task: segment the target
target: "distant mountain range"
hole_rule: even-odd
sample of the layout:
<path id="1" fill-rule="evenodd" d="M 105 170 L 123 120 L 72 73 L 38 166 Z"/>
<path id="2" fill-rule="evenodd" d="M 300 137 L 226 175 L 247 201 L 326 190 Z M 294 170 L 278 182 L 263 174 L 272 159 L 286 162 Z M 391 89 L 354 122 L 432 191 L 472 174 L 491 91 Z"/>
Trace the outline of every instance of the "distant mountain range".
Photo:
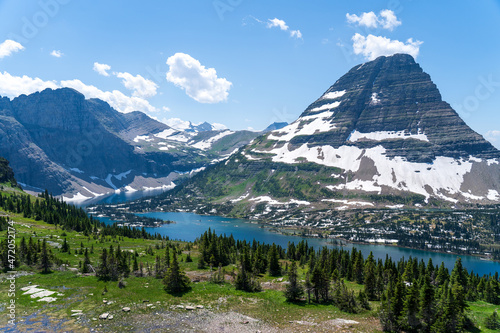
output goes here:
<path id="1" fill-rule="evenodd" d="M 82 200 L 121 190 L 131 191 L 155 188 L 172 188 L 179 177 L 184 174 L 189 174 L 224 158 L 259 135 L 259 133 L 248 131 L 217 130 L 210 124 L 191 125 L 184 130 L 179 130 L 157 121 L 138 111 L 124 114 L 116 111 L 100 99 L 85 99 L 81 93 L 68 88 L 54 90 L 49 89 L 26 96 L 22 95 L 14 99 L 0 98 L 0 155 L 9 160 L 19 182 L 28 189 L 39 191 L 47 189 L 55 195 L 64 195 L 67 199 Z"/>
<path id="2" fill-rule="evenodd" d="M 257 217 L 265 217 L 273 212 L 295 207 L 304 212 L 321 209 L 341 210 L 356 207 L 393 207 L 433 205 L 484 204 L 500 202 L 500 152 L 480 135 L 467 126 L 449 104 L 443 101 L 437 87 L 410 55 L 397 54 L 389 57 L 382 57 L 354 67 L 339 79 L 308 107 L 294 123 L 259 136 L 227 160 L 200 173 L 170 194 L 176 198 L 197 197 L 202 201 L 221 205 L 236 215 L 252 214 Z"/>

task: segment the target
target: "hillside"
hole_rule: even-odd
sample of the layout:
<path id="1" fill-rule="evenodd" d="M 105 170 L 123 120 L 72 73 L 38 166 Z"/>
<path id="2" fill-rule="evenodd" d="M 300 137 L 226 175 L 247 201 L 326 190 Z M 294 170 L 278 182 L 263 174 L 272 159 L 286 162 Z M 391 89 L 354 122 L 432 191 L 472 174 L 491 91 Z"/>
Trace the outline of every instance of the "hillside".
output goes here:
<path id="1" fill-rule="evenodd" d="M 470 274 L 458 260 L 452 272 L 438 263 L 424 263 L 417 258 L 377 261 L 370 255 L 364 258 L 360 250 L 348 251 L 340 248 L 315 250 L 304 241 L 290 245 L 285 249 L 275 245 L 235 240 L 232 236 L 219 236 L 210 231 L 202 234 L 195 243 L 178 242 L 126 228 L 107 227 L 95 223 L 81 210 L 60 202 L 46 194 L 39 197 L 0 194 L 0 207 L 7 212 L 10 227 L 16 229 L 17 258 L 7 270 L 15 272 L 16 294 L 16 331 L 23 332 L 36 329 L 53 332 L 72 331 L 90 332 L 94 331 L 113 332 L 128 330 L 139 332 L 159 330 L 213 332 L 213 328 L 235 332 L 282 332 L 299 331 L 322 332 L 334 329 L 349 332 L 377 332 L 396 328 L 407 329 L 414 325 L 441 325 L 453 327 L 458 323 L 471 332 L 494 332 L 483 326 L 500 302 L 498 277 Z M 435 310 L 426 320 L 406 321 L 402 319 L 402 309 L 391 307 L 387 301 L 414 304 L 413 315 L 426 305 L 420 295 L 430 295 L 428 299 Z M 189 279 L 189 287 L 181 293 L 168 293 L 164 288 L 165 276 L 171 273 L 176 262 Z M 9 305 L 9 284 L 0 284 L 0 304 Z M 0 330 L 12 329 L 7 315 L 0 318 Z M 0 250 L 2 257 L 8 250 L 6 237 L 1 237 Z M 12 273 L 1 273 L 0 279 L 12 278 Z M 9 262 L 1 261 L 4 271 Z M 303 281 L 310 281 L 305 290 Z M 5 305 L 0 312 L 8 311 Z M 464 300 L 455 304 L 454 299 Z M 210 265 L 220 269 L 211 270 Z"/>

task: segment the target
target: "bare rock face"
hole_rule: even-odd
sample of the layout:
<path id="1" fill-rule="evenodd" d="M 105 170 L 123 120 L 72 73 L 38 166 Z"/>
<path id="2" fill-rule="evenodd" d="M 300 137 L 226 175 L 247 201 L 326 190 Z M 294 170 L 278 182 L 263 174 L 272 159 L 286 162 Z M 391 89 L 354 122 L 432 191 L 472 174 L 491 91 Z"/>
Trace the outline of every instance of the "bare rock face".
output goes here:
<path id="1" fill-rule="evenodd" d="M 387 149 L 387 156 L 400 156 L 414 162 L 431 162 L 437 156 L 457 158 L 473 155 L 479 158 L 498 158 L 500 154 L 494 147 L 481 136 L 468 127 L 448 103 L 442 101 L 439 91 L 431 79 L 414 60 L 412 56 L 404 54 L 398 54 L 390 57 L 380 57 L 373 61 L 356 66 L 343 76 L 318 99 L 305 110 L 301 118 L 314 115 L 326 111 L 333 111 L 331 116 L 327 118 L 336 128 L 329 131 L 294 137 L 289 143 L 296 144 L 307 142 L 313 145 L 319 145 L 326 143 L 336 148 L 346 144 L 364 148 L 380 145 Z M 361 135 L 358 140 L 350 140 L 352 134 L 378 133 L 378 136 Z M 400 136 L 392 135 L 386 132 L 399 132 Z M 340 102 L 338 106 L 329 108 L 337 102 Z M 385 140 L 379 140 L 385 134 Z"/>
<path id="2" fill-rule="evenodd" d="M 260 136 L 223 165 L 211 169 L 184 186 L 208 197 L 219 197 L 218 202 L 224 201 L 221 197 L 228 193 L 227 202 L 245 202 L 254 206 L 265 198 L 261 196 L 267 194 L 283 203 L 292 199 L 313 202 L 325 202 L 325 199 L 353 195 L 375 194 L 419 197 L 426 202 L 431 198 L 445 202 L 500 203 L 500 152 L 480 135 L 469 128 L 449 104 L 443 101 L 437 87 L 410 55 L 398 54 L 389 57 L 380 57 L 372 61 L 353 67 L 305 110 L 295 122 Z M 218 183 L 205 187 L 203 181 L 215 179 Z M 245 189 L 239 193 L 235 185 Z"/>

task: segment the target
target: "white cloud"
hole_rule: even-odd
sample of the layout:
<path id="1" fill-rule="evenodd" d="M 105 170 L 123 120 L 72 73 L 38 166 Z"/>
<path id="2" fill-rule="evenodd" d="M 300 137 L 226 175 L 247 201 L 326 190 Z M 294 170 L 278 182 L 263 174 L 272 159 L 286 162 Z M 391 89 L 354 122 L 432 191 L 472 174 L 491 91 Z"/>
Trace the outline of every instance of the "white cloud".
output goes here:
<path id="1" fill-rule="evenodd" d="M 384 29 L 387 29 L 391 31 L 396 27 L 402 24 L 402 22 L 398 20 L 394 12 L 391 10 L 385 9 L 387 10 L 382 10 L 379 15 L 383 18 L 378 20 L 380 24 L 381 24 Z"/>
<path id="2" fill-rule="evenodd" d="M 397 18 L 392 10 L 385 9 L 385 10 L 380 11 L 378 16 L 372 11 L 363 13 L 359 16 L 355 14 L 351 14 L 347 13 L 346 16 L 348 23 L 355 24 L 369 28 L 376 28 L 380 27 L 391 31 L 396 27 L 402 24 Z"/>
<path id="3" fill-rule="evenodd" d="M 24 50 L 24 46 L 23 46 L 19 43 L 15 41 L 9 39 L 4 41 L 4 42 L 0 44 L 0 59 L 12 55 L 12 54 L 21 50 Z"/>
<path id="4" fill-rule="evenodd" d="M 97 62 L 94 62 L 93 70 L 97 72 L 99 74 L 103 76 L 109 76 L 109 73 L 106 72 L 112 68 L 109 65 L 105 64 L 101 64 Z"/>
<path id="5" fill-rule="evenodd" d="M 367 12 L 363 13 L 360 17 L 355 14 L 351 14 L 347 13 L 346 16 L 348 23 L 356 24 L 356 23 L 360 26 L 364 26 L 368 28 L 376 28 L 378 25 L 378 21 L 377 16 L 372 10 L 371 12 Z"/>
<path id="6" fill-rule="evenodd" d="M 164 106 L 163 105 L 162 110 L 166 112 L 170 112 L 172 110 L 168 107 Z"/>
<path id="7" fill-rule="evenodd" d="M 74 80 L 61 81 L 61 87 L 69 87 L 75 89 L 84 94 L 86 98 L 98 98 L 107 102 L 115 109 L 121 112 L 126 113 L 134 111 L 153 112 L 157 111 L 156 108 L 150 105 L 148 101 L 142 98 L 133 96 L 132 97 L 128 96 L 117 90 L 109 91 L 103 91 L 94 86 L 85 84 L 81 81 L 76 79 Z"/>
<path id="8" fill-rule="evenodd" d="M 184 53 L 177 53 L 167 59 L 167 63 L 169 70 L 166 75 L 168 81 L 185 90 L 186 94 L 195 100 L 201 103 L 216 103 L 226 101 L 231 87 L 232 83 L 224 78 L 218 78 L 215 68 L 205 68 L 200 62 L 189 55 Z"/>
<path id="9" fill-rule="evenodd" d="M 272 19 L 268 19 L 267 26 L 267 28 L 271 28 L 278 27 L 283 31 L 288 31 L 289 27 L 284 20 L 278 19 L 279 18 L 276 18 Z M 298 30 L 290 30 L 290 36 L 294 38 L 301 39 L 302 39 L 302 33 Z M 257 21 L 262 23 L 262 22 L 256 19 Z"/>
<path id="10" fill-rule="evenodd" d="M 6 72 L 0 73 L 0 96 L 12 98 L 16 97 L 22 94 L 26 94 L 26 95 L 49 88 L 55 89 L 59 87 L 55 81 L 44 81 L 39 78 L 32 78 L 25 75 L 21 77 L 17 76 L 13 76 Z"/>
<path id="11" fill-rule="evenodd" d="M 161 121 L 164 123 L 170 127 L 171 127 L 177 130 L 184 130 L 189 128 L 191 124 L 191 122 L 189 121 L 185 121 L 179 118 L 173 118 L 167 119 L 165 118 Z"/>
<path id="12" fill-rule="evenodd" d="M 214 130 L 224 130 L 229 128 L 225 125 L 220 123 L 213 123 L 211 124 Z"/>
<path id="13" fill-rule="evenodd" d="M 281 30 L 286 31 L 287 31 L 289 27 L 286 24 L 284 20 L 280 20 L 280 19 L 275 18 L 273 19 L 269 19 L 267 25 L 268 28 L 279 27 Z"/>
<path id="14" fill-rule="evenodd" d="M 406 43 L 396 40 L 392 40 L 388 38 L 380 36 L 375 36 L 370 34 L 366 37 L 357 33 L 352 37 L 353 43 L 353 49 L 355 54 L 361 54 L 368 60 L 373 60 L 380 56 L 389 56 L 398 53 L 404 53 L 412 55 L 416 59 L 419 53 L 419 47 L 423 42 L 417 40 L 415 41 L 411 38 L 406 41 Z"/>
<path id="15" fill-rule="evenodd" d="M 128 96 L 117 90 L 109 91 L 103 91 L 94 86 L 85 84 L 79 80 L 68 80 L 59 82 L 53 81 L 45 81 L 39 78 L 32 78 L 25 75 L 21 77 L 12 75 L 6 72 L 0 73 L 0 96 L 4 96 L 12 98 L 16 97 L 22 94 L 29 94 L 49 88 L 54 89 L 65 87 L 73 88 L 84 94 L 86 98 L 98 98 L 107 102 L 118 111 L 125 113 L 133 111 L 153 112 L 157 110 L 147 100 L 138 97 Z"/>
<path id="16" fill-rule="evenodd" d="M 147 98 L 151 97 L 156 95 L 158 86 L 157 84 L 150 80 L 146 79 L 140 75 L 134 76 L 132 74 L 124 72 L 114 73 L 117 77 L 122 79 L 122 84 L 128 89 L 133 91 L 132 95 L 136 97 Z"/>
<path id="17" fill-rule="evenodd" d="M 291 38 L 292 37 L 296 37 L 294 38 L 302 39 L 302 32 L 301 34 L 300 30 L 294 30 L 290 31 Z"/>
<path id="18" fill-rule="evenodd" d="M 62 57 L 63 55 L 63 53 L 59 50 L 53 50 L 50 54 L 50 55 L 55 57 L 58 58 Z"/>
<path id="19" fill-rule="evenodd" d="M 497 142 L 500 137 L 500 130 L 489 130 L 491 131 L 487 131 L 484 136 L 486 140 L 490 141 L 491 142 Z"/>

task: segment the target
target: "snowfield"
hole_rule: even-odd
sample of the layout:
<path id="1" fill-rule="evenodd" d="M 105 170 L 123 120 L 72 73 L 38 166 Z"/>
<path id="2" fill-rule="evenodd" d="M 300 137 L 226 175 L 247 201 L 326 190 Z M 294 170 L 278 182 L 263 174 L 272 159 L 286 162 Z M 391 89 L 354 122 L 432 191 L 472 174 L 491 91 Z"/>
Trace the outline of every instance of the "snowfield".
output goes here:
<path id="1" fill-rule="evenodd" d="M 351 142 L 355 142 L 361 139 L 366 139 L 375 141 L 379 141 L 391 139 L 414 139 L 429 142 L 427 136 L 419 130 L 417 134 L 412 134 L 405 131 L 380 131 L 368 133 L 362 133 L 357 130 L 353 131 L 348 139 Z"/>
<path id="2" fill-rule="evenodd" d="M 317 133 L 323 132 L 327 132 L 337 127 L 330 121 L 334 113 L 335 112 L 329 111 L 318 113 L 319 114 L 304 116 L 299 118 L 291 124 L 286 126 L 279 130 L 273 131 L 269 134 L 268 139 L 272 140 L 285 141 L 289 141 L 297 136 L 304 135 L 311 135 Z"/>
<path id="3" fill-rule="evenodd" d="M 257 153 L 264 153 L 271 154 L 274 162 L 293 164 L 304 160 L 318 164 L 338 168 L 355 173 L 359 171 L 362 166 L 362 160 L 372 160 L 376 168 L 371 179 L 366 180 L 354 179 L 342 184 L 326 186 L 331 190 L 338 190 L 345 189 L 381 193 L 384 186 L 403 191 L 408 191 L 428 197 L 433 196 L 452 202 L 458 202 L 453 196 L 459 194 L 471 200 L 481 200 L 487 198 L 492 201 L 500 199 L 500 195 L 496 190 L 491 190 L 483 196 L 465 192 L 460 190 L 464 180 L 464 176 L 471 171 L 473 163 L 477 163 L 477 159 L 457 159 L 439 156 L 431 164 L 410 162 L 402 157 L 390 158 L 386 156 L 386 149 L 380 145 L 367 149 L 362 149 L 352 146 L 342 146 L 336 149 L 328 145 L 311 147 L 306 143 L 294 150 L 289 150 L 288 144 L 268 151 L 253 150 Z M 377 138 L 386 137 L 390 134 L 385 133 L 371 136 Z M 420 133 L 420 138 L 423 139 L 424 134 Z M 360 137 L 361 133 L 354 137 Z"/>

